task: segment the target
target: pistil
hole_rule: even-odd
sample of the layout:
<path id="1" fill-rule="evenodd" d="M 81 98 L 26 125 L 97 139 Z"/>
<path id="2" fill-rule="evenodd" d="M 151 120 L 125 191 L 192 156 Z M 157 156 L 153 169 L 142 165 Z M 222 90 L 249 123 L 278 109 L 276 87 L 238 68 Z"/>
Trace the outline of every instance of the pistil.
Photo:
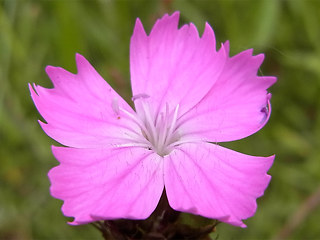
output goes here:
<path id="1" fill-rule="evenodd" d="M 147 100 L 148 96 L 144 94 L 137 96 L 132 98 L 135 103 L 136 109 L 136 113 L 130 113 L 125 110 L 120 108 L 120 111 L 124 113 L 130 119 L 140 128 L 141 133 L 133 132 L 127 135 L 131 140 L 132 146 L 141 146 L 152 150 L 162 157 L 170 153 L 175 145 L 174 144 L 175 141 L 179 141 L 181 137 L 178 131 L 178 122 L 179 104 L 175 107 L 174 111 L 170 111 L 169 104 L 166 104 L 165 111 L 161 111 L 156 114 L 151 105 Z"/>

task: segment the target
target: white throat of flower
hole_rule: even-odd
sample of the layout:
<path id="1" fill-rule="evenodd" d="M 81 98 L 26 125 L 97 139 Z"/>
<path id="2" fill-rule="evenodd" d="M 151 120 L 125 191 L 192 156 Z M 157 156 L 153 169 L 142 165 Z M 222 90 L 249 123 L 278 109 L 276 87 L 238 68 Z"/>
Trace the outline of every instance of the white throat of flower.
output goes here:
<path id="1" fill-rule="evenodd" d="M 159 155 L 162 156 L 168 155 L 177 145 L 181 144 L 181 132 L 179 132 L 178 113 L 179 115 L 179 104 L 173 109 L 169 109 L 169 104 L 166 104 L 165 111 L 155 112 L 148 100 L 149 96 L 145 94 L 140 94 L 133 97 L 132 100 L 134 101 L 136 108 L 136 113 L 130 113 L 123 109 L 118 109 L 122 112 L 138 126 L 141 132 L 137 132 L 133 130 L 127 133 L 130 143 L 125 146 L 140 146 L 152 150 Z"/>

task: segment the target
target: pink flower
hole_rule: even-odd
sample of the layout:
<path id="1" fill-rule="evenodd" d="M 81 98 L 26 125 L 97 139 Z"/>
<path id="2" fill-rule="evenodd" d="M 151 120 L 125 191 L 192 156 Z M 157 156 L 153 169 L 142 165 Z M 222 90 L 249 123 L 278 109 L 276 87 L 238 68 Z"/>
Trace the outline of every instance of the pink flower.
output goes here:
<path id="1" fill-rule="evenodd" d="M 149 217 L 156 207 L 162 193 L 165 189 L 170 206 L 176 210 L 215 219 L 238 226 L 246 227 L 242 220 L 253 216 L 257 208 L 256 199 L 263 195 L 271 177 L 266 173 L 273 163 L 274 157 L 257 157 L 245 155 L 222 147 L 216 143 L 236 140 L 249 136 L 263 127 L 268 120 L 270 113 L 270 94 L 265 90 L 277 81 L 275 77 L 257 77 L 257 71 L 263 61 L 264 55 L 252 56 L 252 50 L 245 51 L 233 57 L 229 57 L 229 42 L 222 44 L 220 50 L 216 51 L 216 43 L 213 31 L 207 23 L 203 34 L 200 38 L 196 28 L 192 23 L 178 29 L 179 13 L 177 12 L 170 16 L 166 15 L 156 22 L 150 34 L 146 34 L 139 19 L 137 19 L 130 45 L 131 80 L 135 111 L 108 85 L 83 56 L 76 54 L 78 73 L 73 74 L 61 68 L 49 66 L 45 69 L 54 85 L 53 90 L 34 85 L 30 89 L 33 100 L 38 110 L 47 123 L 40 122 L 41 127 L 50 137 L 67 147 L 52 147 L 53 154 L 61 164 L 48 172 L 51 183 L 51 195 L 64 201 L 62 209 L 64 215 L 74 217 L 72 224 L 83 224 L 98 220 L 125 218 L 130 219 L 144 219 Z"/>

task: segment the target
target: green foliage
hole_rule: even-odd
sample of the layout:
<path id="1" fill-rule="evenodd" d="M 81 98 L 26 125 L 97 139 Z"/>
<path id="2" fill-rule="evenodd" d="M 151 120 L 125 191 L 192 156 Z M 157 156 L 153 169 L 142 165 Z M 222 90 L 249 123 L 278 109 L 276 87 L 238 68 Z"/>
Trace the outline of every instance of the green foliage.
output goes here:
<path id="1" fill-rule="evenodd" d="M 44 71 L 46 64 L 61 66 L 75 73 L 75 64 L 74 57 L 76 52 L 83 54 L 112 86 L 126 99 L 130 100 L 129 43 L 135 21 L 139 16 L 148 32 L 155 20 L 164 13 L 180 10 L 182 22 L 194 22 L 201 33 L 206 20 L 213 27 L 218 41 L 230 40 L 232 54 L 253 47 L 256 54 L 264 51 L 266 58 L 261 70 L 261 75 L 274 75 L 278 77 L 278 83 L 271 88 L 273 113 L 267 126 L 258 133 L 246 139 L 223 145 L 248 154 L 257 155 L 267 155 L 276 154 L 276 160 L 270 172 L 273 177 L 271 184 L 263 197 L 258 200 L 258 210 L 255 216 L 246 221 L 248 229 L 242 229 L 224 224 L 218 225 L 217 230 L 220 239 L 282 239 L 286 237 L 293 239 L 314 239 L 320 236 L 320 229 L 317 222 L 320 218 L 320 199 L 315 196 L 320 180 L 320 2 L 316 0 L 211 0 L 137 0 L 133 1 L 93 0 L 54 0 L 50 1 L 0 0 L 0 167 L 0 239 L 90 239 L 99 237 L 99 233 L 90 225 L 75 227 L 66 224 L 66 220 L 59 209 L 62 202 L 51 197 L 49 193 L 49 182 L 46 174 L 57 162 L 51 154 L 50 145 L 56 144 L 43 133 L 36 121 L 40 118 L 30 98 L 27 84 L 33 82 L 50 88 L 50 82 Z M 303 208 L 312 195 L 317 203 L 310 209 Z M 296 220 L 296 224 L 290 225 L 292 218 Z M 296 213 L 300 211 L 304 212 L 303 216 Z"/>

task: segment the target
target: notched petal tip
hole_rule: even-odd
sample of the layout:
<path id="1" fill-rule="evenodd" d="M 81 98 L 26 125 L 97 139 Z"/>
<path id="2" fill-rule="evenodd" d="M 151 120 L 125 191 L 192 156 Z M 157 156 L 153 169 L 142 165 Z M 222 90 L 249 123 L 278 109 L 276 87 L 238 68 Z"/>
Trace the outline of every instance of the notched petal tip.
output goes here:
<path id="1" fill-rule="evenodd" d="M 192 23 L 190 23 L 189 26 L 189 30 L 191 35 L 193 35 L 198 39 L 200 39 L 200 36 L 196 26 Z"/>
<path id="2" fill-rule="evenodd" d="M 28 83 L 28 87 L 30 92 L 30 94 L 33 100 L 33 102 L 36 96 L 35 95 L 39 96 L 38 95 L 38 94 L 36 90 L 37 85 L 34 83 L 30 84 L 32 83 Z"/>
<path id="3" fill-rule="evenodd" d="M 259 53 L 259 54 L 252 56 L 255 61 L 255 63 L 259 66 L 261 66 L 262 62 L 263 63 L 265 56 L 263 53 Z M 253 49 L 249 49 L 252 50 L 252 55 L 253 53 Z"/>
<path id="4" fill-rule="evenodd" d="M 45 70 L 50 79 L 56 88 L 57 83 L 58 85 L 62 79 L 62 78 L 66 77 L 70 74 L 73 74 L 61 67 L 57 67 L 49 65 L 47 66 L 46 66 Z"/>
<path id="5" fill-rule="evenodd" d="M 230 43 L 228 39 L 227 41 L 226 41 L 223 43 L 221 43 L 221 47 L 220 50 L 223 50 L 226 54 L 226 56 L 229 56 L 230 52 Z"/>
<path id="6" fill-rule="evenodd" d="M 143 38 L 147 37 L 147 35 L 144 28 L 142 23 L 140 19 L 138 18 L 137 17 L 135 24 L 132 37 L 130 38 L 133 39 L 139 37 L 143 37 Z"/>
<path id="7" fill-rule="evenodd" d="M 208 43 L 210 43 L 214 49 L 215 51 L 216 49 L 216 40 L 214 31 L 208 22 L 206 22 L 205 25 L 204 31 L 201 37 L 202 40 L 204 41 L 208 41 Z"/>
<path id="8" fill-rule="evenodd" d="M 84 68 L 91 67 L 91 65 L 85 57 L 78 53 L 76 53 L 75 57 L 77 69 L 78 75 L 83 69 Z"/>
<path id="9" fill-rule="evenodd" d="M 46 127 L 48 124 L 49 123 L 39 120 L 38 121 L 39 125 L 40 125 L 44 132 L 46 132 Z"/>
<path id="10" fill-rule="evenodd" d="M 66 147 L 51 145 L 51 150 L 55 158 L 58 160 L 61 154 L 61 152 L 63 152 Z"/>
<path id="11" fill-rule="evenodd" d="M 79 58 L 79 61 L 81 59 L 85 59 L 85 58 L 82 54 L 78 53 L 76 53 L 75 56 L 76 62 Z"/>
<path id="12" fill-rule="evenodd" d="M 154 36 L 159 30 L 160 32 L 163 27 L 164 29 L 165 27 L 166 31 L 170 31 L 174 29 L 178 29 L 179 18 L 180 16 L 180 12 L 177 11 L 172 14 L 173 15 L 166 14 L 161 18 L 156 21 L 153 27 L 149 36 Z"/>
<path id="13" fill-rule="evenodd" d="M 51 76 L 50 75 L 58 68 L 60 67 L 50 66 L 52 65 L 47 65 L 45 68 L 45 73 L 46 71 L 47 75 Z"/>
<path id="14" fill-rule="evenodd" d="M 219 221 L 227 223 L 234 226 L 243 228 L 247 228 L 247 225 L 243 223 L 244 222 L 240 219 L 231 219 L 231 216 L 227 216 L 227 217 L 217 219 L 219 220 Z"/>
<path id="15" fill-rule="evenodd" d="M 81 223 L 79 223 L 74 220 L 74 221 L 71 222 L 69 221 L 66 223 L 73 226 L 75 226 L 81 225 Z M 82 223 L 82 224 L 86 224 L 87 223 Z"/>
<path id="16" fill-rule="evenodd" d="M 45 70 L 48 76 L 53 84 L 54 88 L 56 89 L 60 88 L 67 79 L 73 79 L 74 74 L 68 71 L 61 67 L 57 67 L 49 65 L 47 66 L 46 66 Z"/>
<path id="17" fill-rule="evenodd" d="M 273 164 L 276 156 L 274 153 L 273 155 L 272 155 L 268 157 L 266 157 L 267 161 L 268 161 L 269 167 L 267 171 L 269 171 L 269 170 Z"/>
<path id="18" fill-rule="evenodd" d="M 170 16 L 169 14 L 167 18 L 171 21 L 175 23 L 176 23 L 177 27 L 178 25 L 180 16 L 180 12 L 178 11 L 175 12 L 171 15 Z"/>
<path id="19" fill-rule="evenodd" d="M 269 121 L 271 114 L 272 109 L 271 106 L 270 100 L 271 98 L 271 94 L 267 94 L 266 97 L 266 105 L 261 108 L 260 112 L 264 114 L 263 118 L 262 118 L 260 123 L 261 125 L 262 126 L 258 129 L 260 129 Z"/>
<path id="20" fill-rule="evenodd" d="M 73 218 L 73 221 L 69 221 L 67 222 L 69 225 L 76 226 L 87 224 L 97 221 L 104 220 L 106 219 L 95 219 L 91 216 L 88 216 L 88 219 L 85 221 L 83 221 L 79 220 L 79 218 L 72 216 L 70 216 L 64 213 L 63 210 L 63 205 L 61 209 L 64 215 L 65 216 L 69 218 Z"/>
<path id="21" fill-rule="evenodd" d="M 247 225 L 242 222 L 241 222 L 238 226 L 242 228 L 247 228 Z"/>
<path id="22" fill-rule="evenodd" d="M 173 17 L 178 17 L 179 19 L 180 15 L 180 11 L 176 11 L 170 16 Z"/>
<path id="23" fill-rule="evenodd" d="M 270 87 L 277 82 L 277 77 L 273 76 L 269 76 L 265 77 L 265 75 L 264 78 L 266 78 L 269 82 L 269 84 L 268 89 Z M 273 94 L 269 93 L 267 94 L 270 95 L 269 100 L 271 99 L 271 95 Z"/>
<path id="24" fill-rule="evenodd" d="M 173 12 L 170 16 L 168 13 L 164 14 L 162 18 L 158 19 L 158 21 L 167 20 L 165 19 L 172 20 L 179 20 L 180 16 L 180 11 L 177 11 Z"/>

